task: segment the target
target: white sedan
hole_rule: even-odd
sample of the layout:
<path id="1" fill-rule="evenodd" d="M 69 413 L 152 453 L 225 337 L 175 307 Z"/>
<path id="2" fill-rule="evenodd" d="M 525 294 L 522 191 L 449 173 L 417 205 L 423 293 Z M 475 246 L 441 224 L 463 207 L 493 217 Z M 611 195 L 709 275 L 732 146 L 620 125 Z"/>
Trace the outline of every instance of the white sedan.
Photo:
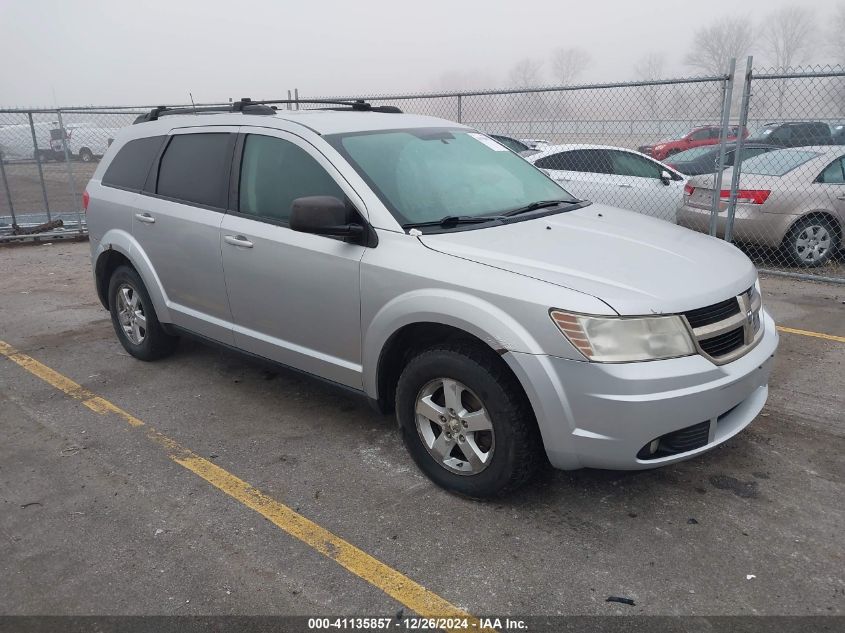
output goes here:
<path id="1" fill-rule="evenodd" d="M 683 193 L 687 177 L 668 166 L 637 151 L 610 146 L 575 144 L 549 146 L 539 153 L 526 157 L 528 161 L 545 171 L 567 191 L 579 198 L 630 210 L 676 223 L 676 214 L 683 201 Z"/>

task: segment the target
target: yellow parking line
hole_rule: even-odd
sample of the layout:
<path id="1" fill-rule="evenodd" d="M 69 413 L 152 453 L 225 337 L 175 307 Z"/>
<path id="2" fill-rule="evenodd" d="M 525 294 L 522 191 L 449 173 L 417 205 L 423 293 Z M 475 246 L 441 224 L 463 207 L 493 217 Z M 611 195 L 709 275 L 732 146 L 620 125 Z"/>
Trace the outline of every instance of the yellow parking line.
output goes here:
<path id="1" fill-rule="evenodd" d="M 478 620 L 463 610 L 382 562 L 213 463 L 197 455 L 120 408 L 29 356 L 0 340 L 0 355 L 4 356 L 55 388 L 76 399 L 96 413 L 103 415 L 110 413 L 116 414 L 134 427 L 144 427 L 147 437 L 165 449 L 169 458 L 247 507 L 262 515 L 278 527 L 382 591 L 419 615 L 429 617 L 467 619 L 469 630 L 483 631 Z"/>
<path id="2" fill-rule="evenodd" d="M 801 335 L 835 341 L 841 343 L 845 343 L 845 337 L 810 331 L 781 326 L 777 326 L 777 330 L 781 332 Z"/>

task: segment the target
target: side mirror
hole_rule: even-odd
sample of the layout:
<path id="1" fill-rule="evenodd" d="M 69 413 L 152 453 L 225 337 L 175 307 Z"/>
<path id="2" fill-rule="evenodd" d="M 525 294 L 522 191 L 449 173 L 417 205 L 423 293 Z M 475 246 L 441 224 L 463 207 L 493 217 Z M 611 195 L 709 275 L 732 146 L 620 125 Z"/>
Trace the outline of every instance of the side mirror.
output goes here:
<path id="1" fill-rule="evenodd" d="M 289 224 L 291 229 L 295 231 L 321 235 L 345 237 L 360 239 L 364 233 L 364 227 L 359 223 L 350 221 L 351 212 L 348 206 L 338 198 L 331 196 L 309 196 L 295 199 L 292 203 Z"/>
<path id="2" fill-rule="evenodd" d="M 672 176 L 669 171 L 664 169 L 661 173 L 660 178 L 664 185 L 668 186 L 672 181 L 673 180 Z"/>

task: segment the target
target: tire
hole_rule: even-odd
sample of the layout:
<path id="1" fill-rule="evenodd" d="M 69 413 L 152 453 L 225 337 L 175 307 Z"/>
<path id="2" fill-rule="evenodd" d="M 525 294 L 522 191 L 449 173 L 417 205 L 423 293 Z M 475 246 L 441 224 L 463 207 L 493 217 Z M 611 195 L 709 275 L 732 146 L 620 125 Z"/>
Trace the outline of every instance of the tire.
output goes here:
<path id="1" fill-rule="evenodd" d="M 108 293 L 110 313 L 114 329 L 121 344 L 128 353 L 139 360 L 150 361 L 160 359 L 172 353 L 178 342 L 178 337 L 167 334 L 162 327 L 156 315 L 149 295 L 138 273 L 128 266 L 120 266 L 115 270 L 110 279 Z"/>
<path id="2" fill-rule="evenodd" d="M 827 263 L 838 250 L 840 241 L 838 228 L 833 220 L 823 216 L 815 216 L 802 219 L 795 223 L 784 238 L 783 247 L 791 261 L 801 267 L 811 268 L 821 266 Z"/>
<path id="3" fill-rule="evenodd" d="M 82 162 L 87 163 L 94 161 L 94 156 L 90 149 L 86 148 L 81 148 L 79 154 L 79 158 Z"/>
<path id="4" fill-rule="evenodd" d="M 450 491 L 473 498 L 487 498 L 506 494 L 527 483 L 546 459 L 533 411 L 518 382 L 496 354 L 480 345 L 451 343 L 424 351 L 411 359 L 402 372 L 396 389 L 396 412 L 404 443 L 418 466 L 433 482 Z M 422 410 L 427 411 L 431 418 L 417 413 L 418 401 Z M 454 394 L 446 398 L 447 388 Z"/>

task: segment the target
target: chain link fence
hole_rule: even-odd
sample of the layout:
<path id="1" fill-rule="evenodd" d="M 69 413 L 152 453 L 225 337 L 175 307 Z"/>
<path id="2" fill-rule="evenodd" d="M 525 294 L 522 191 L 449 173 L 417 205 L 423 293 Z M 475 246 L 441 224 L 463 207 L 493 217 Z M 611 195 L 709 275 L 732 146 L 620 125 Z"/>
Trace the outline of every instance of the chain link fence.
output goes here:
<path id="1" fill-rule="evenodd" d="M 845 282 L 842 232 L 845 225 L 845 68 L 798 69 L 785 72 L 752 69 L 750 58 L 720 76 L 573 86 L 534 87 L 506 90 L 396 95 L 356 95 L 323 99 L 368 101 L 374 105 L 394 105 L 407 112 L 458 121 L 489 134 L 549 174 L 575 196 L 631 210 L 732 241 L 749 254 L 761 270 L 807 278 Z M 0 110 L 0 149 L 3 169 L 0 202 L 0 241 L 33 238 L 20 235 L 37 228 L 40 238 L 84 232 L 84 215 L 80 211 L 80 193 L 115 133 L 153 106 L 30 110 Z M 317 108 L 326 106 L 303 99 L 278 108 Z M 51 226 L 60 219 L 63 227 Z"/>

